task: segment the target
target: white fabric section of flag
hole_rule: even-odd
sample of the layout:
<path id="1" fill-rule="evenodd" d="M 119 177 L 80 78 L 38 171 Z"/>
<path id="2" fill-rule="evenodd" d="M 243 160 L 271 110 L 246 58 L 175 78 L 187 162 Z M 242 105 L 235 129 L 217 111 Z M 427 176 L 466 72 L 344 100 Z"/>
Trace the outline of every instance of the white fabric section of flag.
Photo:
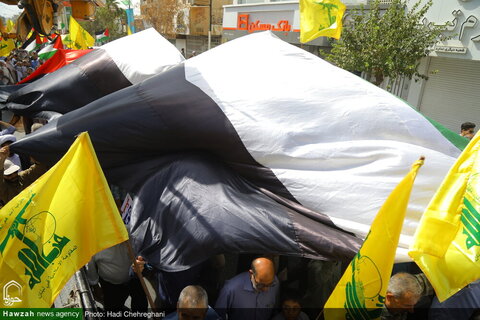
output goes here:
<path id="1" fill-rule="evenodd" d="M 98 41 L 102 41 L 108 37 L 103 33 L 99 35 L 94 36 L 96 37 L 94 38 Z"/>
<path id="2" fill-rule="evenodd" d="M 35 41 L 33 41 L 24 49 L 29 52 L 30 52 L 36 49 L 37 45 Z"/>
<path id="3" fill-rule="evenodd" d="M 382 204 L 404 175 L 404 170 L 422 155 L 426 157 L 425 165 L 417 178 L 408 209 L 397 254 L 397 261 L 410 260 L 406 253 L 423 211 L 460 151 L 423 117 L 404 102 L 385 91 L 344 70 L 340 69 L 301 49 L 286 43 L 268 31 L 239 38 L 185 61 L 186 78 L 214 100 L 230 120 L 250 154 L 261 164 L 271 169 L 293 196 L 306 207 L 327 214 L 335 224 L 362 237 L 366 236 L 371 223 Z"/>
<path id="4" fill-rule="evenodd" d="M 175 46 L 162 37 L 155 29 L 151 28 L 111 42 L 100 47 L 106 51 L 129 81 L 133 84 L 138 83 L 152 76 L 162 72 L 183 61 L 184 58 Z"/>
<path id="5" fill-rule="evenodd" d="M 54 48 L 54 47 L 53 42 L 42 49 L 38 52 L 38 55 L 40 59 L 44 59 L 48 58 L 54 54 L 57 50 L 58 49 Z"/>

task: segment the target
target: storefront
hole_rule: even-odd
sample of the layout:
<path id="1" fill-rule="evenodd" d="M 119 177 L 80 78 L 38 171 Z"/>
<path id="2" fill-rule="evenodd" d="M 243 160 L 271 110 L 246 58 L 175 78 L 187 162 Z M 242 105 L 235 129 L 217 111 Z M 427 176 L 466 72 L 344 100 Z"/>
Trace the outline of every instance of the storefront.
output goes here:
<path id="1" fill-rule="evenodd" d="M 231 40 L 255 32 L 270 30 L 280 38 L 285 41 L 298 46 L 312 53 L 318 55 L 319 48 L 328 48 L 330 45 L 327 37 L 320 37 L 306 44 L 301 44 L 299 39 L 300 33 L 300 24 L 299 5 L 298 1 L 287 1 L 285 2 L 236 3 L 224 6 L 223 27 L 223 41 Z"/>
<path id="2" fill-rule="evenodd" d="M 443 24 L 448 23 L 447 30 L 452 39 L 436 45 L 431 56 L 422 61 L 421 72 L 428 75 L 429 79 L 416 82 L 411 80 L 407 100 L 422 113 L 443 124 L 450 129 L 459 132 L 461 123 L 468 121 L 473 122 L 480 126 L 480 83 L 477 78 L 480 73 L 480 8 L 477 0 L 464 1 L 435 1 L 433 5 L 423 20 L 424 24 Z"/>

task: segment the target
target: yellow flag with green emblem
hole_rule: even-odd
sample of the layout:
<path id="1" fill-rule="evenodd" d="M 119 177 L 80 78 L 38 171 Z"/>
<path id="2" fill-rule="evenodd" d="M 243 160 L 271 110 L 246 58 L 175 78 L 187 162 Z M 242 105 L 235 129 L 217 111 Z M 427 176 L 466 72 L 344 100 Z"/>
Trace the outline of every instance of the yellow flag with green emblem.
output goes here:
<path id="1" fill-rule="evenodd" d="M 70 30 L 70 40 L 72 41 L 71 48 L 78 50 L 84 50 L 94 46 L 95 40 L 84 28 L 82 28 L 80 24 L 71 16 L 70 19 L 69 32 Z"/>
<path id="2" fill-rule="evenodd" d="M 15 43 L 13 39 L 1 39 L 0 42 L 0 56 L 8 56 L 13 49 L 15 49 Z"/>
<path id="3" fill-rule="evenodd" d="M 393 266 L 396 251 L 410 195 L 417 172 L 423 163 L 423 158 L 413 164 L 410 171 L 391 193 L 379 211 L 362 246 L 346 270 L 324 307 L 325 320 L 339 319 L 376 319 L 380 317 L 385 300 L 386 293 Z"/>
<path id="4" fill-rule="evenodd" d="M 62 159 L 40 178 L 4 206 L 0 211 L 0 287 L 3 291 L 3 299 L 0 303 L 5 307 L 20 308 L 49 308 L 65 284 L 76 271 L 88 262 L 93 255 L 102 250 L 127 240 L 128 235 L 99 164 L 87 133 L 82 133 L 76 140 Z"/>
<path id="5" fill-rule="evenodd" d="M 470 283 L 480 278 L 480 137 L 478 133 L 468 145 L 452 167 L 431 201 L 423 215 L 415 235 L 414 241 L 410 249 L 409 254 L 426 275 L 433 287 L 439 300 L 443 301 Z"/>
<path id="6" fill-rule="evenodd" d="M 300 42 L 305 43 L 311 41 L 321 36 L 331 37 L 336 39 L 340 38 L 342 27 L 342 20 L 346 7 L 340 0 L 300 0 Z"/>

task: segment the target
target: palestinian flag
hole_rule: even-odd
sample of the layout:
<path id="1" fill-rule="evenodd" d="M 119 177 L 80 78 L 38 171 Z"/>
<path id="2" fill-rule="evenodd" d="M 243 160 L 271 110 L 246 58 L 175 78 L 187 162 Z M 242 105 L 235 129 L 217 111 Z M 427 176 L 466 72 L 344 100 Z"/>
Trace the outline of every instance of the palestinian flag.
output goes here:
<path id="1" fill-rule="evenodd" d="M 131 37 L 118 39 L 90 52 L 55 72 L 24 87 L 10 95 L 5 108 L 19 115 L 34 116 L 39 112 L 49 111 L 63 114 L 83 106 L 106 95 L 141 81 L 170 68 L 184 60 L 183 56 L 172 44 L 152 28 L 138 33 Z"/>
<path id="2" fill-rule="evenodd" d="M 45 75 L 46 74 L 51 73 L 74 61 L 80 57 L 92 51 L 91 49 L 87 50 L 72 50 L 58 49 L 54 54 L 54 55 L 27 77 L 20 81 L 19 84 L 31 82 Z"/>
<path id="3" fill-rule="evenodd" d="M 35 51 L 39 49 L 40 49 L 41 44 L 39 45 L 35 42 L 33 41 L 24 49 L 29 52 Z"/>
<path id="4" fill-rule="evenodd" d="M 101 31 L 95 33 L 95 40 L 98 42 L 104 42 L 108 41 L 109 37 L 109 31 L 107 27 L 105 30 Z"/>
<path id="5" fill-rule="evenodd" d="M 39 59 L 46 60 L 50 58 L 55 54 L 58 49 L 63 49 L 63 45 L 62 40 L 60 36 L 57 36 L 55 39 L 38 52 L 38 55 Z"/>
<path id="6" fill-rule="evenodd" d="M 35 50 L 39 50 L 43 44 L 48 42 L 48 39 L 45 37 L 40 37 L 37 33 L 35 36 L 35 41 L 33 41 L 24 49 L 30 52 Z"/>
<path id="7" fill-rule="evenodd" d="M 53 164 L 60 158 L 80 132 L 88 131 L 103 169 L 110 183 L 121 185 L 134 195 L 134 205 L 129 226 L 135 246 L 162 270 L 180 271 L 197 264 L 210 255 L 221 252 L 265 252 L 331 259 L 352 259 L 381 205 L 417 159 L 424 154 L 426 160 L 413 189 L 397 254 L 398 261 L 410 261 L 406 252 L 422 213 L 461 150 L 454 144 L 468 141 L 457 135 L 454 143 L 438 130 L 431 122 L 400 99 L 364 80 L 278 38 L 269 31 L 249 35 L 223 44 L 130 87 L 120 90 L 64 115 L 12 145 L 12 151 L 29 154 L 43 163 Z M 73 86 L 66 93 L 77 96 Z"/>

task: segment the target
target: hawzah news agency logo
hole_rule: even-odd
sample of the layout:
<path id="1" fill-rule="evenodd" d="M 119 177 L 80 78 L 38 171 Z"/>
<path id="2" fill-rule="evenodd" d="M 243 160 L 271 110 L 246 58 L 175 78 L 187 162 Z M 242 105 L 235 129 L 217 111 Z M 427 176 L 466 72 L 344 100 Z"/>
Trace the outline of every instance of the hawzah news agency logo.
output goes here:
<path id="1" fill-rule="evenodd" d="M 15 281 L 13 280 L 9 282 L 3 287 L 3 302 L 5 306 L 11 306 L 15 303 L 23 301 L 19 298 L 22 296 L 22 286 Z M 15 296 L 14 293 L 18 293 Z"/>

